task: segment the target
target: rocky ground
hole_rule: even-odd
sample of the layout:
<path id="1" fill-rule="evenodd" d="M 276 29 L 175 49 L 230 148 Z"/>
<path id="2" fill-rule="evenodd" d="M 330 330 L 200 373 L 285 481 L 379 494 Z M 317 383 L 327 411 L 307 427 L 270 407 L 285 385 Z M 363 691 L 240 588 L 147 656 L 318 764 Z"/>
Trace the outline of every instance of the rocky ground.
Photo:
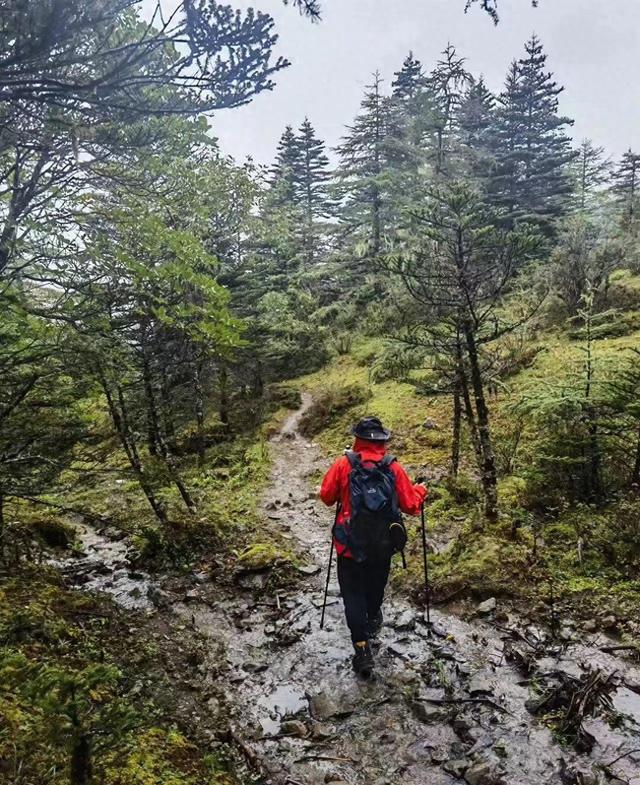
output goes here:
<path id="1" fill-rule="evenodd" d="M 432 612 L 433 627 L 427 626 L 423 611 L 399 596 L 388 598 L 377 657 L 377 679 L 368 681 L 356 680 L 350 668 L 351 649 L 334 574 L 330 587 L 325 629 L 319 627 L 332 513 L 315 500 L 308 480 L 326 465 L 317 448 L 299 435 L 297 425 L 310 399 L 305 399 L 302 409 L 291 415 L 271 443 L 274 473 L 262 507 L 266 525 L 276 527 L 301 556 L 300 579 L 292 590 L 272 589 L 269 568 L 238 573 L 235 590 L 223 593 L 206 572 L 192 575 L 187 588 L 130 571 L 126 558 L 126 544 L 87 529 L 81 530 L 87 556 L 66 563 L 63 568 L 82 588 L 108 591 L 120 602 L 160 616 L 171 615 L 186 635 L 208 641 L 210 662 L 199 662 L 191 682 L 219 670 L 221 652 L 226 661 L 224 694 L 230 710 L 230 735 L 265 782 L 313 785 L 326 782 L 377 785 L 401 781 L 410 785 L 499 785 L 640 783 L 640 667 L 615 648 L 617 643 L 595 632 L 586 633 L 566 620 L 554 640 L 547 632 L 503 610 L 493 598 L 477 607 L 473 618 L 464 620 L 450 609 Z M 216 697 L 203 699 L 200 712 L 218 711 Z"/>

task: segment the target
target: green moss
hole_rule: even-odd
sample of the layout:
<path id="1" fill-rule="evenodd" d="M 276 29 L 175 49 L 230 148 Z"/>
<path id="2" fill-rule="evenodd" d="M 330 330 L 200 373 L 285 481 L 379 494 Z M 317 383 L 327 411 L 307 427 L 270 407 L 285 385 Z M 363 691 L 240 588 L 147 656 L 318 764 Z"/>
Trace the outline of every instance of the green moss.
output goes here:
<path id="1" fill-rule="evenodd" d="M 37 569 L 26 568 L 5 582 L 0 592 L 0 758 L 6 782 L 65 785 L 69 782 L 72 753 L 82 738 L 87 740 L 93 771 L 92 781 L 113 785 L 227 785 L 236 782 L 224 757 L 205 756 L 187 730 L 176 731 L 181 697 L 174 673 L 187 672 L 191 643 L 185 643 L 183 634 L 166 626 L 158 633 L 151 624 L 146 629 L 138 617 L 122 612 L 105 600 L 64 590 L 56 573 L 41 567 Z M 166 671 L 162 663 L 177 658 Z M 164 647 L 162 657 L 158 657 L 159 643 Z"/>
<path id="2" fill-rule="evenodd" d="M 254 543 L 239 555 L 237 562 L 238 566 L 245 569 L 258 570 L 269 568 L 274 566 L 277 562 L 281 561 L 283 557 L 273 543 Z"/>

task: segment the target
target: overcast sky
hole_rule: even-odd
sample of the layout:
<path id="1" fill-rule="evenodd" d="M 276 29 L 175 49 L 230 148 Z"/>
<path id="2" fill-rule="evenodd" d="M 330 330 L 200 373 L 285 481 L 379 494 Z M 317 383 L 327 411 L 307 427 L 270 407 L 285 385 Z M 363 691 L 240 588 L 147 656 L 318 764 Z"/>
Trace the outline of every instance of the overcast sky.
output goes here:
<path id="1" fill-rule="evenodd" d="M 617 157 L 630 147 L 640 151 L 640 0 L 540 0 L 538 9 L 532 9 L 528 0 L 499 0 L 501 23 L 496 27 L 477 6 L 464 15 L 464 0 L 322 0 L 323 18 L 317 25 L 299 16 L 295 9 L 283 6 L 281 0 L 257 0 L 253 2 L 227 1 L 239 8 L 253 6 L 274 16 L 279 35 L 278 52 L 291 61 L 291 67 L 278 75 L 275 91 L 259 95 L 249 106 L 219 112 L 211 121 L 222 150 L 242 161 L 249 154 L 258 162 L 270 164 L 280 135 L 287 122 L 297 127 L 307 115 L 319 134 L 331 146 L 335 145 L 358 109 L 363 90 L 377 68 L 388 86 L 409 50 L 430 70 L 449 41 L 454 44 L 473 74 L 484 74 L 488 86 L 499 92 L 510 61 L 522 53 L 524 43 L 534 31 L 544 43 L 548 65 L 565 89 L 561 97 L 561 111 L 576 120 L 571 134 L 578 140 L 588 136 Z M 167 7 L 176 0 L 165 0 Z"/>

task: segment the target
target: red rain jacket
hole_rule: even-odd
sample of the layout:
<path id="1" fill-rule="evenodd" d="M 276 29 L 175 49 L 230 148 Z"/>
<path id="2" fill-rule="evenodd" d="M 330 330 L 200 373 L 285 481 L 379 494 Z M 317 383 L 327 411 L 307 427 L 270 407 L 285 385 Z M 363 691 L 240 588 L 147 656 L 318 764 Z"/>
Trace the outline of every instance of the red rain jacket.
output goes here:
<path id="1" fill-rule="evenodd" d="M 340 501 L 341 508 L 337 521 L 338 525 L 351 517 L 349 482 L 351 466 L 345 454 L 335 461 L 324 477 L 320 491 L 320 498 L 329 507 Z M 419 515 L 422 504 L 427 495 L 427 489 L 412 483 L 403 467 L 396 460 L 390 465 L 395 477 L 395 486 L 399 505 L 402 512 L 411 515 Z M 378 443 L 356 438 L 352 450 L 359 454 L 362 462 L 377 462 L 383 459 L 386 452 L 386 447 L 384 443 Z M 333 540 L 338 555 L 351 558 L 351 554 L 347 547 Z"/>

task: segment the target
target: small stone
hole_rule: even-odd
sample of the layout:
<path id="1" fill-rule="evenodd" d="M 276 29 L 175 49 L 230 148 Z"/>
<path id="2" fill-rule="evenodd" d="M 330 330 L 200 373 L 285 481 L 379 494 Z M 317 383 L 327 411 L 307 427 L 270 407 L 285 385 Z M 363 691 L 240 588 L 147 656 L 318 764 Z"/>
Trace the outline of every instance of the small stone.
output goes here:
<path id="1" fill-rule="evenodd" d="M 593 619 L 589 619 L 584 623 L 583 627 L 584 631 L 589 632 L 595 632 L 597 629 L 597 624 L 595 620 Z"/>
<path id="2" fill-rule="evenodd" d="M 304 722 L 297 720 L 286 720 L 281 723 L 280 730 L 282 734 L 303 738 L 309 734 L 309 730 Z"/>
<path id="3" fill-rule="evenodd" d="M 422 427 L 427 430 L 435 430 L 439 428 L 438 424 L 432 419 L 428 418 L 422 423 Z"/>
<path id="4" fill-rule="evenodd" d="M 489 614 L 496 610 L 497 602 L 495 597 L 491 597 L 478 605 L 477 608 L 478 613 L 483 614 Z"/>
<path id="5" fill-rule="evenodd" d="M 616 617 L 612 615 L 609 615 L 602 618 L 601 623 L 602 627 L 606 630 L 613 629 L 617 627 L 617 621 Z"/>
<path id="6" fill-rule="evenodd" d="M 409 630 L 414 628 L 416 623 L 416 615 L 414 611 L 410 610 L 405 610 L 407 611 L 402 612 L 399 616 L 395 621 L 393 626 L 399 630 Z"/>
<path id="7" fill-rule="evenodd" d="M 486 672 L 478 671 L 471 679 L 468 686 L 468 690 L 471 695 L 491 694 L 493 691 L 493 685 L 489 680 L 489 676 Z"/>
<path id="8" fill-rule="evenodd" d="M 320 692 L 310 698 L 310 712 L 314 718 L 323 721 L 333 717 L 343 717 L 352 714 L 355 708 L 353 700 L 347 695 L 341 695 L 334 697 L 330 696 L 325 692 Z"/>
<path id="9" fill-rule="evenodd" d="M 466 770 L 464 777 L 468 785 L 499 785 L 500 779 L 492 765 L 487 762 L 479 762 L 474 764 Z"/>
<path id="10" fill-rule="evenodd" d="M 456 778 L 461 779 L 470 765 L 470 760 L 462 758 L 460 759 L 451 759 L 445 762 L 443 765 L 444 770 Z"/>
<path id="11" fill-rule="evenodd" d="M 434 723 L 444 721 L 447 716 L 446 710 L 441 706 L 430 704 L 427 702 L 416 702 L 414 705 L 414 713 L 416 718 L 425 723 Z"/>
<path id="12" fill-rule="evenodd" d="M 334 732 L 331 726 L 323 723 L 314 723 L 312 730 L 312 738 L 319 740 L 325 740 L 333 736 Z"/>

